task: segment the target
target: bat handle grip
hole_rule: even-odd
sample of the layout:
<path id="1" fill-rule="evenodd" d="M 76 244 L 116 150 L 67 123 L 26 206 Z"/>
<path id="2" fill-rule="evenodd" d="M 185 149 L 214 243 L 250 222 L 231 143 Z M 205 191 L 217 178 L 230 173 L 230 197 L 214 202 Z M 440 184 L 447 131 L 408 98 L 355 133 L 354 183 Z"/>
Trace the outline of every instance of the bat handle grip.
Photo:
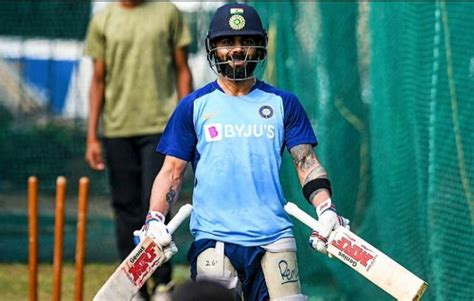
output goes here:
<path id="1" fill-rule="evenodd" d="M 177 213 L 175 215 L 167 225 L 168 231 L 169 229 L 170 234 L 173 234 L 180 225 L 191 213 L 193 208 L 191 204 L 186 204 L 182 206 L 181 206 Z"/>
<path id="2" fill-rule="evenodd" d="M 291 202 L 287 202 L 287 203 L 284 207 L 285 211 L 290 215 L 294 217 L 313 230 L 317 231 L 321 227 L 320 226 L 319 222 L 301 209 L 295 204 Z"/>
<path id="3" fill-rule="evenodd" d="M 304 224 L 306 225 L 313 230 L 319 232 L 320 227 L 321 227 L 319 222 L 314 218 L 301 209 L 295 204 L 291 202 L 287 202 L 287 203 L 284 207 L 285 211 L 290 215 L 294 217 Z M 335 233 L 335 231 L 333 231 L 328 238 L 328 245 L 333 240 Z"/>

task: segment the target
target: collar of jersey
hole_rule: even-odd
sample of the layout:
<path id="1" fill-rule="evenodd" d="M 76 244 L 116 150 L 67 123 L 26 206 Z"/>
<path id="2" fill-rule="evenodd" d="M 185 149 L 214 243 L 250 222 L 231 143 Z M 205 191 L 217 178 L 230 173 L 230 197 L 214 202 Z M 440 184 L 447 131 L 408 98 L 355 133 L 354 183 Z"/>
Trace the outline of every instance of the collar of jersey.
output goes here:
<path id="1" fill-rule="evenodd" d="M 263 81 L 256 79 L 256 81 L 254 85 L 253 85 L 249 91 L 245 96 L 250 94 L 253 91 L 259 88 L 263 85 Z M 217 81 L 216 79 L 213 83 L 212 81 L 212 86 L 218 90 L 225 94 L 225 93 L 223 89 L 220 86 Z M 229 96 L 231 95 L 227 95 L 227 94 L 225 95 Z"/>

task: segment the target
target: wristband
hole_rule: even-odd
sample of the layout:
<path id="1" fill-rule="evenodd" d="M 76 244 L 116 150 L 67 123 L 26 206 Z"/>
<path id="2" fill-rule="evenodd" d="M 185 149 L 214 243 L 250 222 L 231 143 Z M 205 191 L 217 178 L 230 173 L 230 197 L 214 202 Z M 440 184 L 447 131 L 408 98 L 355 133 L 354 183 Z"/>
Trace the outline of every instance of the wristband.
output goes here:
<path id="1" fill-rule="evenodd" d="M 149 211 L 146 217 L 146 221 L 145 223 L 147 224 L 152 221 L 154 220 L 157 221 L 164 223 L 165 221 L 165 216 L 161 213 L 157 211 Z"/>
<path id="2" fill-rule="evenodd" d="M 321 217 L 321 216 L 325 211 L 330 210 L 334 212 L 336 212 L 336 208 L 334 204 L 332 204 L 332 202 L 331 198 L 329 198 L 323 202 L 316 207 L 316 211 L 318 218 Z"/>
<path id="3" fill-rule="evenodd" d="M 305 184 L 302 189 L 304 195 L 307 200 L 311 203 L 310 197 L 313 193 L 314 192 L 320 189 L 327 189 L 329 192 L 330 197 L 332 194 L 331 185 L 330 181 L 326 178 L 318 178 L 313 180 L 312 180 Z"/>

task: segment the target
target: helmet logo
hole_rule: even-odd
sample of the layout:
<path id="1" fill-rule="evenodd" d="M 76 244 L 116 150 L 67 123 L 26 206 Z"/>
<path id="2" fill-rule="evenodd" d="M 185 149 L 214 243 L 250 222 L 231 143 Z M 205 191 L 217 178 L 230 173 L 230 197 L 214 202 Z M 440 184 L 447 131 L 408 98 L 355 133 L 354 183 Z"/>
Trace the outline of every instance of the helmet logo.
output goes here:
<path id="1" fill-rule="evenodd" d="M 242 14 L 243 12 L 243 10 L 239 9 L 231 9 L 231 13 L 232 15 L 229 20 L 229 25 L 232 29 L 237 30 L 241 30 L 245 27 L 246 21 Z"/>

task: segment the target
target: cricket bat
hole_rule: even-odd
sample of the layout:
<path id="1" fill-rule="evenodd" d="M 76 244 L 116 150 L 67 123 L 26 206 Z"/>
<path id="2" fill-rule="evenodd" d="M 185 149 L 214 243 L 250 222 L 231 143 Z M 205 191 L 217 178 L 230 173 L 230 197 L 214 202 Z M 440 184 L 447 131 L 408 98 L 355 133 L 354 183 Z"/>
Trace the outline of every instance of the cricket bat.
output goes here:
<path id="1" fill-rule="evenodd" d="M 379 250 L 374 247 L 361 238 L 344 227 L 340 227 L 332 232 L 328 240 L 328 253 L 337 258 L 368 279 L 373 283 L 398 300 L 408 301 L 420 300 L 420 299 L 427 287 L 427 283 L 409 271 Z M 288 202 L 284 208 L 286 212 L 300 221 L 312 229 L 317 231 L 320 227 L 319 222 L 302 210 L 294 203 Z"/>
<path id="2" fill-rule="evenodd" d="M 140 242 L 124 261 L 120 265 L 99 290 L 92 301 L 128 301 L 133 297 L 153 273 L 163 262 L 165 258 L 164 254 L 160 246 L 155 243 L 152 238 L 146 238 Z M 171 235 L 179 226 L 191 213 L 193 205 L 187 204 L 182 206 L 173 218 L 168 224 L 167 227 Z"/>

